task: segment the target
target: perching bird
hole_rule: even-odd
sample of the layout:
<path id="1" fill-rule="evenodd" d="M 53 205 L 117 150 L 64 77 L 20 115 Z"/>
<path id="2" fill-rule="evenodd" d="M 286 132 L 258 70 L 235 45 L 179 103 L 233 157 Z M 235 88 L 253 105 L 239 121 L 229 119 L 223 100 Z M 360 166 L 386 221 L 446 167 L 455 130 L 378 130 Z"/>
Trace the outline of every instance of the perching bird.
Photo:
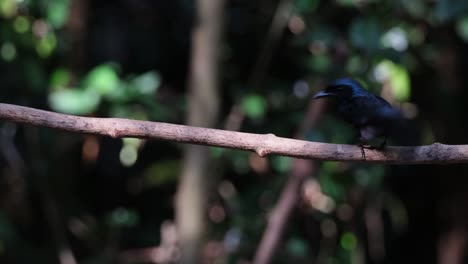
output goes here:
<path id="1" fill-rule="evenodd" d="M 312 98 L 316 99 L 326 97 L 331 97 L 337 101 L 337 114 L 343 119 L 353 125 L 360 130 L 360 144 L 362 148 L 364 144 L 370 144 L 370 141 L 376 138 L 383 137 L 383 141 L 378 148 L 383 148 L 387 141 L 387 137 L 393 133 L 399 126 L 403 119 L 401 113 L 395 109 L 386 101 L 382 98 L 367 91 L 356 81 L 350 78 L 342 78 L 330 83 L 325 90 L 319 92 Z M 364 150 L 362 150 L 364 157 Z"/>

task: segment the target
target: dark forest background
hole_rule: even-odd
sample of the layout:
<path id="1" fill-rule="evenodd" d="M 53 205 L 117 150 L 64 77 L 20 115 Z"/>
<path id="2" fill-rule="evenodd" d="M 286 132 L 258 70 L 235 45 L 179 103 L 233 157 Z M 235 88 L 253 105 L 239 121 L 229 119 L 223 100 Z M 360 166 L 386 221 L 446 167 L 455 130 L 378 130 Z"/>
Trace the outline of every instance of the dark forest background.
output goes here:
<path id="1" fill-rule="evenodd" d="M 460 0 L 321 0 L 227 0 L 222 12 L 222 38 L 216 50 L 219 54 L 219 111 L 215 127 L 255 133 L 272 133 L 284 137 L 295 137 L 302 126 L 313 94 L 337 77 L 350 76 L 367 84 L 366 88 L 388 100 L 411 121 L 411 128 L 401 132 L 404 140 L 393 144 L 418 145 L 434 143 L 468 144 L 468 1 Z M 175 198 L 184 164 L 184 144 L 134 139 L 116 139 L 68 133 L 51 129 L 0 122 L 0 263 L 176 263 L 180 253 L 178 240 Z M 0 0 L 0 102 L 78 115 L 100 117 L 118 117 L 182 124 L 186 122 L 193 28 L 198 24 L 196 0 L 127 0 Z M 322 162 L 319 168 L 305 179 L 300 191 L 301 196 L 290 217 L 272 263 L 466 263 L 468 213 L 468 167 L 461 165 L 392 166 L 341 162 Z M 204 263 L 251 263 L 265 230 L 267 219 L 278 200 L 294 162 L 286 157 L 260 158 L 253 153 L 209 147 L 212 177 L 206 179 L 206 231 L 201 253 Z M 335 143 L 356 144 L 356 130 L 335 118 L 330 107 L 321 117 L 318 126 L 303 133 L 307 140 Z"/>

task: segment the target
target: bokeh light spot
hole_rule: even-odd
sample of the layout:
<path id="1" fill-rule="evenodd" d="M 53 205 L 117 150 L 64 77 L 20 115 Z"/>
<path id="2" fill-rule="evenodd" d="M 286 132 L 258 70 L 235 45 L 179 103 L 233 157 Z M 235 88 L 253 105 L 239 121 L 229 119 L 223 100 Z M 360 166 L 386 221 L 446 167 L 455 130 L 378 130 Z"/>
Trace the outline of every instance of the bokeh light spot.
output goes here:
<path id="1" fill-rule="evenodd" d="M 343 204 L 339 206 L 337 210 L 337 215 L 340 220 L 344 221 L 348 221 L 352 218 L 353 214 L 353 208 L 348 204 Z"/>
<path id="2" fill-rule="evenodd" d="M 18 7 L 16 2 L 12 0 L 1 0 L 0 3 L 0 13 L 3 17 L 10 18 L 14 16 L 17 12 Z"/>
<path id="3" fill-rule="evenodd" d="M 219 204 L 214 204 L 216 205 L 211 206 L 209 210 L 209 219 L 215 223 L 220 223 L 225 219 L 226 215 L 224 208 Z"/>
<path id="4" fill-rule="evenodd" d="M 47 23 L 43 20 L 39 19 L 34 21 L 32 27 L 32 31 L 35 36 L 40 38 L 45 36 L 48 32 L 49 29 Z"/>
<path id="5" fill-rule="evenodd" d="M 408 40 L 406 32 L 401 28 L 399 27 L 395 27 L 386 32 L 382 37 L 382 43 L 384 47 L 392 48 L 397 51 L 401 52 L 406 50 L 408 47 Z"/>
<path id="6" fill-rule="evenodd" d="M 219 184 L 218 189 L 219 194 L 225 199 L 229 199 L 233 197 L 236 193 L 235 187 L 234 186 L 231 182 L 227 181 L 224 181 Z"/>
<path id="7" fill-rule="evenodd" d="M 0 49 L 0 54 L 3 60 L 7 61 L 8 62 L 12 61 L 16 56 L 16 47 L 10 42 L 6 42 L 4 43 L 3 43 Z"/>
<path id="8" fill-rule="evenodd" d="M 355 249 L 357 245 L 357 239 L 355 235 L 353 233 L 349 232 L 345 232 L 341 237 L 340 242 L 341 247 L 345 249 L 350 251 Z"/>
<path id="9" fill-rule="evenodd" d="M 16 32 L 20 33 L 24 33 L 28 31 L 30 27 L 30 23 L 28 19 L 24 16 L 19 16 L 14 20 L 13 25 L 13 26 Z"/>
<path id="10" fill-rule="evenodd" d="M 36 50 L 39 56 L 43 58 L 49 57 L 54 50 L 57 44 L 57 41 L 55 35 L 51 34 L 49 34 L 44 37 L 41 38 L 36 45 Z"/>
<path id="11" fill-rule="evenodd" d="M 292 16 L 288 24 L 289 29 L 292 33 L 296 35 L 302 33 L 305 29 L 305 23 L 303 19 L 299 16 L 295 15 L 296 16 Z"/>
<path id="12" fill-rule="evenodd" d="M 85 140 L 82 149 L 82 156 L 84 161 L 89 162 L 95 162 L 98 156 L 100 147 L 97 137 L 93 136 L 87 136 Z"/>
<path id="13" fill-rule="evenodd" d="M 331 237 L 335 236 L 337 232 L 337 228 L 336 224 L 333 220 L 329 219 L 326 219 L 322 221 L 320 227 L 322 234 L 326 237 Z"/>
<path id="14" fill-rule="evenodd" d="M 135 225 L 138 221 L 138 216 L 136 213 L 125 208 L 117 208 L 111 213 L 110 218 L 111 223 L 117 226 L 130 226 Z"/>
<path id="15" fill-rule="evenodd" d="M 132 145 L 127 144 L 122 147 L 122 148 L 119 155 L 122 165 L 129 167 L 135 164 L 136 160 L 137 160 L 138 156 L 137 148 L 136 147 Z"/>
<path id="16" fill-rule="evenodd" d="M 303 98 L 309 95 L 310 91 L 310 90 L 309 86 L 307 82 L 303 80 L 299 80 L 294 83 L 293 88 L 294 95 L 299 98 Z"/>

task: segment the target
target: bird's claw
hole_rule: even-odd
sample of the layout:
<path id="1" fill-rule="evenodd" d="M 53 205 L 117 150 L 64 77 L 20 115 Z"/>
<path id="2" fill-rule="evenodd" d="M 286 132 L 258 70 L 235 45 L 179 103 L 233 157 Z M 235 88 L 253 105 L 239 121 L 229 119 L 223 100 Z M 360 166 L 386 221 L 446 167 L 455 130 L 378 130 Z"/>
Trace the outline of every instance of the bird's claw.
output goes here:
<path id="1" fill-rule="evenodd" d="M 361 153 L 363 161 L 364 160 L 366 160 L 365 150 L 363 149 L 374 149 L 377 147 L 370 145 L 366 145 L 360 144 L 359 146 L 361 149 Z"/>
<path id="2" fill-rule="evenodd" d="M 376 146 L 360 144 L 361 152 L 363 160 L 366 160 L 365 150 L 363 149 L 378 150 L 383 150 L 385 148 L 387 141 L 387 139 L 386 136 L 384 140 L 380 145 Z"/>

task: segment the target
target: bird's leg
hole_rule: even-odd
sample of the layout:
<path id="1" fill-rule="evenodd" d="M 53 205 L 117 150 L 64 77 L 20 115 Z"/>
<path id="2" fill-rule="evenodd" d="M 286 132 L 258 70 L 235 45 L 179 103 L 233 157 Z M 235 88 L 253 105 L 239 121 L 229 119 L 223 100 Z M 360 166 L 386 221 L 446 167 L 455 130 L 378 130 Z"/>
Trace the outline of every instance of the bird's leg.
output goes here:
<path id="1" fill-rule="evenodd" d="M 364 145 L 364 143 L 362 142 L 364 142 L 362 138 L 360 138 L 360 143 L 361 141 L 360 146 L 362 148 L 371 149 L 380 150 L 384 149 L 384 148 L 387 144 L 387 137 L 385 134 L 383 142 L 377 146 L 375 146 L 368 144 L 370 145 Z"/>
<path id="2" fill-rule="evenodd" d="M 359 139 L 360 145 L 362 149 L 365 148 L 372 149 L 373 147 L 370 143 L 369 141 L 373 138 L 373 131 L 371 127 L 358 127 L 359 131 Z"/>
<path id="3" fill-rule="evenodd" d="M 365 141 L 362 136 L 360 137 L 359 138 L 359 146 L 361 149 L 361 153 L 363 161 L 364 160 L 366 160 L 365 150 L 363 149 L 368 148 L 369 148 L 372 146 L 366 145 L 365 144 L 366 141 Z"/>
<path id="4" fill-rule="evenodd" d="M 366 160 L 365 150 L 363 149 L 367 148 L 367 147 L 361 144 L 359 146 L 361 149 L 361 153 L 363 161 L 364 160 Z"/>

